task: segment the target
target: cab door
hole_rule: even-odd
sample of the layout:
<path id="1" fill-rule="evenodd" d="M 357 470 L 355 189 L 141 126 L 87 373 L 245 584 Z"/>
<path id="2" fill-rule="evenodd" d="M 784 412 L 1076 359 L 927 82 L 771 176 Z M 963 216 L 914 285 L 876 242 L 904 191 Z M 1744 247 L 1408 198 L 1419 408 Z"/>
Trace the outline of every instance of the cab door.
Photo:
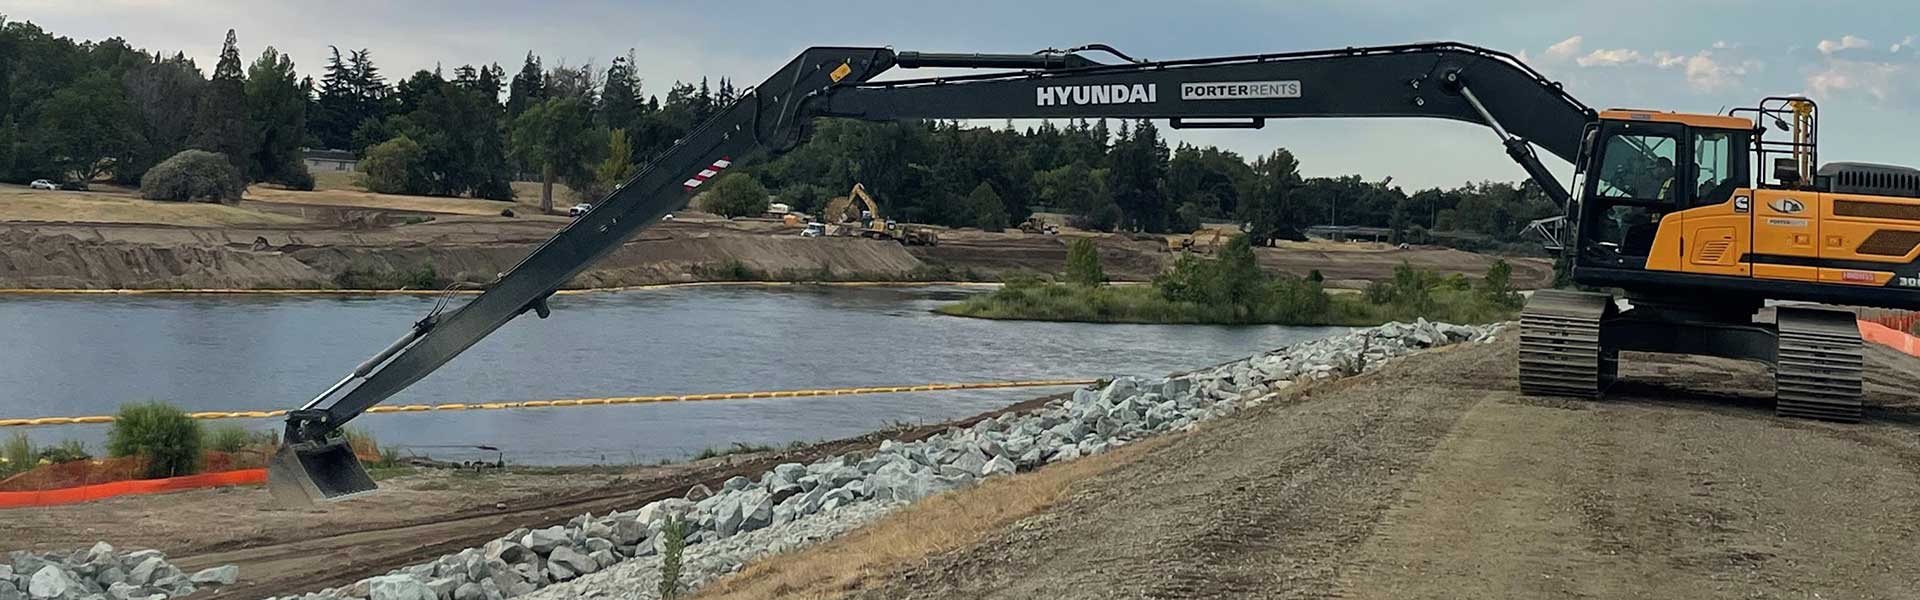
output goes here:
<path id="1" fill-rule="evenodd" d="M 1691 128 L 1688 137 L 1686 169 L 1678 179 L 1681 183 L 1680 197 L 1684 199 L 1686 208 L 1667 218 L 1679 221 L 1677 243 L 1684 272 L 1745 277 L 1752 274 L 1744 256 L 1751 252 L 1751 191 L 1746 187 L 1749 182 L 1746 155 L 1750 132 L 1724 129 Z"/>

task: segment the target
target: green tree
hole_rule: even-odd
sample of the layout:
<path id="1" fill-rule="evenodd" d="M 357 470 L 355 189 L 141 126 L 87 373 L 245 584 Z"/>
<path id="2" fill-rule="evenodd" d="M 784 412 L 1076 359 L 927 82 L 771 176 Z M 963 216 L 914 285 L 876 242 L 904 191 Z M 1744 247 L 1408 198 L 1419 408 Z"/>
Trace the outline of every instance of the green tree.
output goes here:
<path id="1" fill-rule="evenodd" d="M 644 106 L 640 94 L 640 80 L 633 70 L 633 55 L 631 49 L 626 57 L 615 57 L 605 75 L 599 98 L 599 115 L 601 126 L 611 130 L 637 131 Z M 621 159 L 631 162 L 633 149 L 629 145 L 628 154 Z"/>
<path id="2" fill-rule="evenodd" d="M 113 168 L 113 159 L 130 155 L 140 142 L 138 115 L 126 100 L 119 81 L 104 72 L 97 72 L 53 93 L 40 110 L 39 135 L 43 137 L 39 146 L 67 178 L 80 181 L 89 181 Z"/>
<path id="3" fill-rule="evenodd" d="M 1107 281 L 1101 265 L 1097 246 L 1091 238 L 1079 238 L 1069 244 L 1067 260 L 1067 279 L 1070 283 L 1086 286 L 1100 286 Z"/>
<path id="4" fill-rule="evenodd" d="M 153 60 L 130 68 L 122 78 L 127 99 L 139 116 L 142 142 L 127 156 L 116 159 L 114 179 L 121 183 L 138 183 L 141 177 L 149 168 L 187 148 L 194 121 L 195 108 L 206 80 L 192 60 L 177 52 L 173 57 Z"/>
<path id="5" fill-rule="evenodd" d="M 249 158 L 253 153 L 252 137 L 249 130 L 244 74 L 237 47 L 235 32 L 229 29 L 213 76 L 200 98 L 200 104 L 195 114 L 195 125 L 190 140 L 191 147 L 224 155 L 242 175 L 250 180 Z"/>
<path id="6" fill-rule="evenodd" d="M 426 195 L 431 189 L 431 183 L 424 163 L 425 159 L 421 145 L 410 138 L 403 135 L 369 148 L 359 165 L 361 172 L 361 185 L 370 191 L 378 193 Z"/>
<path id="7" fill-rule="evenodd" d="M 300 154 L 301 144 L 306 135 L 306 111 L 308 92 L 295 71 L 292 59 L 269 46 L 249 68 L 244 86 L 247 112 L 250 116 L 252 152 L 248 159 L 248 172 L 252 179 L 279 183 L 295 189 L 312 190 L 314 183 Z"/>
<path id="8" fill-rule="evenodd" d="M 729 218 L 744 216 L 755 216 L 765 213 L 769 206 L 768 193 L 765 187 L 750 174 L 738 172 L 723 175 L 712 182 L 712 188 L 703 195 L 703 206 L 707 211 Z"/>
<path id="9" fill-rule="evenodd" d="M 206 200 L 215 202 L 234 203 L 239 201 L 245 185 L 244 179 L 226 158 L 212 152 L 191 149 L 182 151 L 147 170 L 140 181 L 140 194 L 145 199 L 180 201 Z"/>
<path id="10" fill-rule="evenodd" d="M 1006 228 L 1008 220 L 1008 214 L 1002 199 L 988 182 L 983 181 L 968 195 L 968 204 L 971 208 L 973 216 L 971 224 L 985 231 L 999 232 Z"/>
<path id="11" fill-rule="evenodd" d="M 622 185 L 634 175 L 635 167 L 631 161 L 632 147 L 625 129 L 614 129 L 609 132 L 606 156 L 595 169 L 596 178 L 604 190 L 610 191 L 617 186 Z"/>
<path id="12" fill-rule="evenodd" d="M 538 169 L 542 177 L 541 208 L 543 212 L 552 212 L 552 185 L 560 177 L 584 171 L 585 158 L 593 151 L 592 124 L 588 108 L 581 99 L 574 97 L 556 97 L 528 109 L 513 122 L 512 135 L 513 156 Z"/>
<path id="13" fill-rule="evenodd" d="M 1262 245 L 1273 239 L 1302 239 L 1300 231 L 1304 226 L 1298 221 L 1299 217 L 1294 201 L 1295 192 L 1301 184 L 1298 160 L 1287 150 L 1282 148 L 1256 160 L 1252 166 L 1253 178 L 1245 182 L 1237 209 L 1239 219 L 1249 224 L 1250 241 Z"/>
<path id="14" fill-rule="evenodd" d="M 521 70 L 511 79 L 506 109 L 509 118 L 517 118 L 528 109 L 546 102 L 544 70 L 540 59 L 529 52 L 526 57 Z"/>
<path id="15" fill-rule="evenodd" d="M 158 402 L 122 405 L 109 431 L 108 451 L 114 457 L 138 456 L 146 460 L 146 475 L 150 478 L 170 477 L 193 474 L 200 469 L 202 458 L 200 445 L 201 435 L 199 424 L 179 408 Z"/>
<path id="16" fill-rule="evenodd" d="M 1524 297 L 1512 289 L 1512 267 L 1503 259 L 1496 259 L 1480 282 L 1477 291 L 1484 300 L 1497 306 L 1510 309 L 1518 308 L 1524 304 Z"/>

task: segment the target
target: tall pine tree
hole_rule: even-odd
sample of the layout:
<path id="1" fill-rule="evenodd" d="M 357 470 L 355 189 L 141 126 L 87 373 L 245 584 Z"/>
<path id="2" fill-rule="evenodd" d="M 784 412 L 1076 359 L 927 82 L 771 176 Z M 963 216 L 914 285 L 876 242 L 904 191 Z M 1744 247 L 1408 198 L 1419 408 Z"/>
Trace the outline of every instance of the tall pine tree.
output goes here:
<path id="1" fill-rule="evenodd" d="M 189 142 L 191 147 L 223 154 L 245 178 L 251 176 L 249 159 L 253 146 L 248 124 L 245 83 L 234 30 L 230 29 L 227 33 L 220 57 L 211 80 L 205 88 L 195 115 L 195 126 Z"/>
<path id="2" fill-rule="evenodd" d="M 610 130 L 637 131 L 641 108 L 639 93 L 639 81 L 632 68 L 632 64 L 627 57 L 615 57 L 607 72 L 600 95 L 600 107 L 599 116 L 603 126 Z M 621 160 L 631 160 L 629 155 Z"/>
<path id="3" fill-rule="evenodd" d="M 270 46 L 249 68 L 244 86 L 250 126 L 251 148 L 245 173 L 254 180 L 274 182 L 301 189 L 312 189 L 313 182 L 300 155 L 300 147 L 305 135 L 306 103 L 307 93 L 294 69 L 293 60 Z"/>
<path id="4" fill-rule="evenodd" d="M 509 95 L 506 105 L 508 119 L 516 118 L 530 107 L 543 103 L 547 97 L 544 72 L 540 59 L 529 52 L 521 70 L 512 78 L 509 88 Z"/>

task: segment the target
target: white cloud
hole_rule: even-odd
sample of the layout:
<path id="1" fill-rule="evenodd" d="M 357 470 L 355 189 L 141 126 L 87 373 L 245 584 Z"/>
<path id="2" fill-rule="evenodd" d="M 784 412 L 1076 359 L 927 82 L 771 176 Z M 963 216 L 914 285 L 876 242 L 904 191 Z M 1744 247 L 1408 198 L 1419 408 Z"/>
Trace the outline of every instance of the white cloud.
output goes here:
<path id="1" fill-rule="evenodd" d="M 1575 60 L 1580 67 L 1609 67 L 1644 62 L 1646 58 L 1637 51 L 1629 49 L 1598 49 Z"/>
<path id="2" fill-rule="evenodd" d="M 1734 45 L 1724 40 L 1717 40 L 1710 46 L 1714 49 L 1729 49 L 1735 47 Z"/>
<path id="3" fill-rule="evenodd" d="M 1848 34 L 1842 36 L 1840 40 L 1821 40 L 1816 47 L 1822 54 L 1830 55 L 1843 50 L 1869 47 L 1870 43 L 1868 40 Z"/>
<path id="4" fill-rule="evenodd" d="M 1663 50 L 1654 52 L 1653 64 L 1661 69 L 1669 69 L 1685 65 L 1688 57 Z"/>
<path id="5" fill-rule="evenodd" d="M 1699 92 L 1715 92 L 1731 88 L 1739 83 L 1740 78 L 1749 71 L 1748 63 L 1733 65 L 1716 60 L 1710 51 L 1704 50 L 1685 59 L 1684 75 L 1690 87 Z"/>
<path id="6" fill-rule="evenodd" d="M 1901 52 L 1903 48 L 1911 49 L 1915 41 L 1915 36 L 1911 35 L 1906 36 L 1899 42 L 1892 44 L 1889 49 L 1889 53 L 1897 53 Z"/>
<path id="7" fill-rule="evenodd" d="M 1543 54 L 1543 59 L 1549 61 L 1562 61 L 1580 54 L 1584 36 L 1574 35 L 1562 41 L 1549 46 Z"/>

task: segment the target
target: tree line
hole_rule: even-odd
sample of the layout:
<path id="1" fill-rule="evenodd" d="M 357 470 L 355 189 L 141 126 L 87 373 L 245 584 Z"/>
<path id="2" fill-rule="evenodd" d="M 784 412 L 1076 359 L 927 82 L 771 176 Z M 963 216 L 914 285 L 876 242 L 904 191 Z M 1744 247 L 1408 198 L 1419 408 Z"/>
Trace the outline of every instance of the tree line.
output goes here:
<path id="1" fill-rule="evenodd" d="M 646 94 L 635 53 L 615 58 L 604 67 L 549 65 L 531 51 L 511 77 L 498 63 L 423 70 L 391 82 L 368 49 L 333 50 L 315 77 L 301 75 L 290 58 L 268 45 L 248 64 L 230 30 L 210 78 L 182 54 L 149 53 L 118 38 L 79 42 L 0 17 L 0 180 L 19 182 L 45 177 L 137 183 L 151 167 L 186 149 L 222 154 L 243 180 L 310 190 L 315 185 L 300 156 L 302 148 L 345 150 L 361 158 L 362 184 L 377 192 L 510 200 L 513 180 L 543 180 L 543 208 L 551 209 L 553 183 L 565 184 L 583 202 L 601 198 L 703 121 L 732 104 L 741 94 L 728 79 L 674 82 L 663 95 Z M 902 221 L 996 229 L 1024 220 L 1037 209 L 1066 213 L 1081 227 L 1108 231 L 1185 232 L 1212 221 L 1242 224 L 1257 242 L 1295 236 L 1308 226 L 1329 224 L 1390 228 L 1395 241 L 1425 242 L 1435 232 L 1456 232 L 1494 243 L 1515 241 L 1524 223 L 1558 211 L 1532 183 L 1486 182 L 1408 192 L 1388 179 L 1300 176 L 1298 158 L 1283 148 L 1252 159 L 1212 146 L 1171 145 L 1151 121 L 1099 120 L 985 128 L 944 121 L 876 123 L 831 119 L 820 121 L 810 142 L 782 155 L 742 157 L 734 170 L 761 185 L 730 188 L 759 190 L 799 211 L 814 212 L 859 181 L 872 191 L 888 216 Z"/>

